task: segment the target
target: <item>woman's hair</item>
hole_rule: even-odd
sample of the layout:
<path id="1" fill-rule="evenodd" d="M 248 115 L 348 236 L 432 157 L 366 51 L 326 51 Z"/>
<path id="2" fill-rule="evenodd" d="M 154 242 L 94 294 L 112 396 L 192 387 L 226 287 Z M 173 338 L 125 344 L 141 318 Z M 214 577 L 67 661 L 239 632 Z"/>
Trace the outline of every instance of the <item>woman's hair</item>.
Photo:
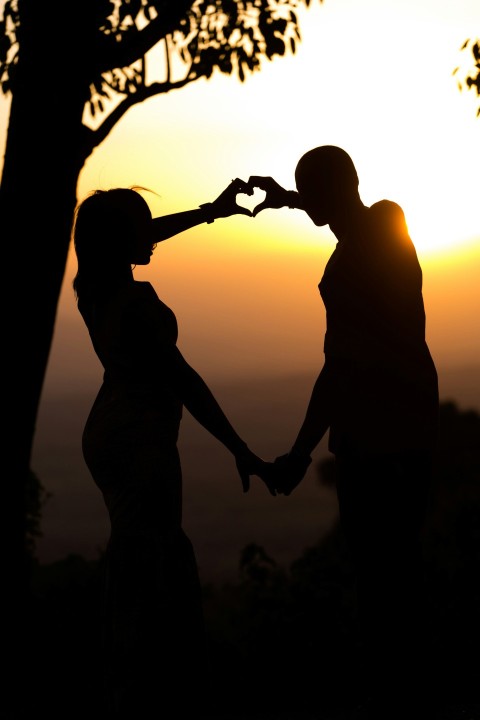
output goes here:
<path id="1" fill-rule="evenodd" d="M 145 214 L 146 202 L 137 190 L 145 188 L 116 188 L 105 190 L 95 190 L 76 206 L 72 227 L 72 238 L 77 259 L 77 272 L 73 281 L 73 287 L 77 302 L 85 296 L 98 297 L 107 294 L 112 287 L 125 276 L 125 272 L 130 269 L 130 257 L 137 227 Z"/>

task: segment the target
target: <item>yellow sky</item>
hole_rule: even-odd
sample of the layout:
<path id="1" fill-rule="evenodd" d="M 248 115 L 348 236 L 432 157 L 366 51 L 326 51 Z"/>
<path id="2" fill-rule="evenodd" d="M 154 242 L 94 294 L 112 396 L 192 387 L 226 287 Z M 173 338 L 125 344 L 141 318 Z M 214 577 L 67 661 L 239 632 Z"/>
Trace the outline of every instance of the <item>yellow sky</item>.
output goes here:
<path id="1" fill-rule="evenodd" d="M 393 197 L 404 207 L 419 250 L 450 246 L 475 238 L 479 231 L 476 178 L 480 159 L 479 122 L 475 113 L 477 99 L 472 91 L 459 94 L 452 70 L 457 65 L 471 63 L 471 54 L 458 51 L 464 40 L 480 31 L 480 3 L 476 0 L 459 0 L 455 3 L 424 0 L 325 0 L 323 4 L 312 0 L 311 8 L 300 13 L 302 40 L 295 55 L 264 63 L 262 69 L 242 84 L 235 78 L 217 74 L 211 81 L 200 81 L 178 91 L 153 99 L 130 111 L 84 169 L 79 194 L 96 185 L 140 179 L 162 193 L 164 201 L 157 211 L 188 205 L 215 195 L 233 175 L 269 174 L 291 187 L 295 165 L 302 152 L 319 144 L 332 143 L 344 146 L 354 158 L 360 173 L 362 194 L 367 204 L 381 197 Z M 271 222 L 276 234 L 283 221 L 279 217 Z"/>
<path id="2" fill-rule="evenodd" d="M 480 167 L 480 118 L 475 117 L 478 100 L 472 91 L 459 93 L 453 67 L 471 64 L 471 55 L 459 51 L 464 40 L 480 33 L 480 0 L 323 0 L 312 0 L 311 7 L 299 13 L 302 37 L 296 54 L 263 63 L 263 68 L 241 84 L 236 78 L 220 75 L 148 101 L 130 111 L 88 161 L 79 179 L 79 198 L 96 187 L 143 184 L 161 195 L 150 203 L 155 214 L 183 210 L 215 198 L 234 176 L 271 175 L 284 186 L 294 188 L 294 165 L 305 151 L 319 144 L 337 144 L 349 151 L 359 171 L 361 196 L 367 205 L 385 197 L 402 204 L 423 268 L 428 340 L 438 366 L 478 364 L 480 357 L 480 215 L 478 211 L 478 171 Z M 264 211 L 256 220 L 240 216 L 196 228 L 158 247 L 150 267 L 136 269 L 137 278 L 149 279 L 177 315 L 180 327 L 179 346 L 207 380 L 310 370 L 321 366 L 325 314 L 316 287 L 335 241 L 328 229 L 317 229 L 299 210 Z M 76 263 L 71 255 L 61 301 L 49 377 L 49 387 L 60 381 L 97 382 L 98 367 L 75 307 L 70 285 Z"/>

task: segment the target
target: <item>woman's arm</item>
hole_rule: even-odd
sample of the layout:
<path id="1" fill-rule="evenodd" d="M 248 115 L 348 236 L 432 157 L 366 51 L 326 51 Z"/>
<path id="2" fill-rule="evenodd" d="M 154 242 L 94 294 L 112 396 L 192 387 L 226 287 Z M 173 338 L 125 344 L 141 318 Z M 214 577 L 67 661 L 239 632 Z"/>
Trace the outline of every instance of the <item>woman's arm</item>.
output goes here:
<path id="1" fill-rule="evenodd" d="M 212 202 L 202 204 L 199 208 L 158 217 L 153 219 L 154 235 L 155 242 L 160 242 L 191 228 L 203 223 L 212 223 L 216 219 L 227 217 L 236 214 L 252 216 L 252 212 L 248 209 L 237 204 L 237 194 L 245 194 L 250 195 L 254 192 L 247 183 L 237 178 Z"/>
<path id="2" fill-rule="evenodd" d="M 203 379 L 186 361 L 177 348 L 175 390 L 185 407 L 195 419 L 209 432 L 215 437 L 235 456 L 243 453 L 247 446 L 232 426 L 213 394 Z"/>
<path id="3" fill-rule="evenodd" d="M 250 480 L 249 475 L 258 475 L 266 485 L 271 495 L 276 495 L 270 476 L 266 470 L 269 465 L 251 451 L 244 440 L 240 437 L 229 421 L 213 394 L 199 374 L 188 364 L 179 350 L 175 347 L 175 357 L 174 387 L 185 407 L 195 419 L 212 435 L 217 439 L 234 455 L 238 471 L 240 475 L 244 492 L 249 490 Z"/>

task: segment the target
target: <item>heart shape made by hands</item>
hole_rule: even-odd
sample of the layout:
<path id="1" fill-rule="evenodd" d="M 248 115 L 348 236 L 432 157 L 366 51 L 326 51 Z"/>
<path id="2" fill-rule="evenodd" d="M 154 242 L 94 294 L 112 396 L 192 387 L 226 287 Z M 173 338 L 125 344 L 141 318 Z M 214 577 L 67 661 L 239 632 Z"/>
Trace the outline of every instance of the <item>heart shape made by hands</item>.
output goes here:
<path id="1" fill-rule="evenodd" d="M 266 196 L 266 192 L 256 187 L 252 195 L 248 195 L 244 193 L 237 193 L 237 204 L 251 211 L 264 200 Z"/>

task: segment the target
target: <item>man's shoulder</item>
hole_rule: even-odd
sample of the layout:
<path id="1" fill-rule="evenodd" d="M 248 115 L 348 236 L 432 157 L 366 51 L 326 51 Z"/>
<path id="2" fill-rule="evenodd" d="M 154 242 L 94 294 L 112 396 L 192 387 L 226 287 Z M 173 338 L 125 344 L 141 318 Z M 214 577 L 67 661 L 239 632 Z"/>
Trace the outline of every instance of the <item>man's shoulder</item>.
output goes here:
<path id="1" fill-rule="evenodd" d="M 376 218 L 396 218 L 405 220 L 405 216 L 402 207 L 396 202 L 387 199 L 383 199 L 376 202 L 369 208 L 371 217 Z"/>
<path id="2" fill-rule="evenodd" d="M 393 238 L 408 240 L 409 234 L 404 212 L 402 208 L 398 203 L 385 199 L 377 202 L 370 207 L 369 212 L 369 226 L 374 235 L 381 237 L 387 235 Z"/>

